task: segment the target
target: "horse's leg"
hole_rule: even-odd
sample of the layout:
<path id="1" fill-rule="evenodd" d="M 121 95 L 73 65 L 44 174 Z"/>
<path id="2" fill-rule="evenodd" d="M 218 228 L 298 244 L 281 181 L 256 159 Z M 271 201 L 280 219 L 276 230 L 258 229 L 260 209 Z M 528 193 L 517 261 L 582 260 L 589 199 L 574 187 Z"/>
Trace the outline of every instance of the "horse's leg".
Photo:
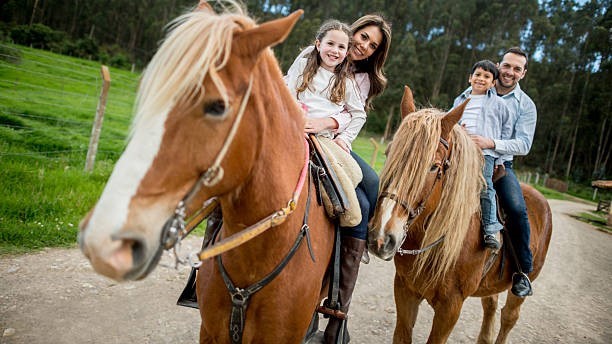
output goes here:
<path id="1" fill-rule="evenodd" d="M 202 344 L 213 344 L 214 342 L 213 338 L 211 337 L 205 329 L 204 326 L 204 324 L 201 324 L 200 330 L 200 334 L 199 343 Z"/>
<path id="2" fill-rule="evenodd" d="M 477 343 L 482 344 L 488 344 L 493 342 L 494 330 L 495 315 L 498 303 L 498 294 L 489 296 L 483 297 L 482 296 L 481 301 L 483 309 L 483 318 L 481 326 L 480 333 L 478 338 Z"/>
<path id="3" fill-rule="evenodd" d="M 406 287 L 396 273 L 394 285 L 394 291 L 397 315 L 397 320 L 393 339 L 393 343 L 397 344 L 412 343 L 412 334 L 414 325 L 417 317 L 419 306 L 422 301 L 422 297 L 421 297 Z"/>
<path id="4" fill-rule="evenodd" d="M 501 312 L 501 325 L 499 333 L 495 343 L 498 344 L 502 344 L 506 343 L 508 335 L 511 330 L 515 325 L 519 317 L 520 308 L 525 299 L 516 296 L 509 291 L 508 292 L 507 299 L 505 304 Z"/>
<path id="5" fill-rule="evenodd" d="M 446 343 L 459 317 L 464 300 L 460 293 L 457 291 L 451 295 L 446 295 L 444 299 L 435 300 L 432 304 L 434 311 L 433 325 L 427 342 L 429 344 L 441 344 Z"/>

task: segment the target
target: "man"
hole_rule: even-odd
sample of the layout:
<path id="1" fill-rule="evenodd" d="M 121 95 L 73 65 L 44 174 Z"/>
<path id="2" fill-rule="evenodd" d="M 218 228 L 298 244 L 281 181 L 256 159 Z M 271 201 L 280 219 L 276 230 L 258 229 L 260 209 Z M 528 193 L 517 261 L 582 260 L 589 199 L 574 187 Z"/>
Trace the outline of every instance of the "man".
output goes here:
<path id="1" fill-rule="evenodd" d="M 535 104 L 527 94 L 522 91 L 518 82 L 525 77 L 527 70 L 528 56 L 520 47 L 512 47 L 503 54 L 502 61 L 497 65 L 499 70 L 499 78 L 495 86 L 497 93 L 505 102 L 511 114 L 514 114 L 515 122 L 511 139 L 507 140 L 494 140 L 478 136 L 472 136 L 474 140 L 481 149 L 493 149 L 503 157 L 506 175 L 495 183 L 495 188 L 501 204 L 507 215 L 507 225 L 519 262 L 521 272 L 514 274 L 512 292 L 519 297 L 524 297 L 532 295 L 531 283 L 527 275 L 532 271 L 532 255 L 529 247 L 530 231 L 526 206 L 518 180 L 512 168 L 512 158 L 516 155 L 527 155 L 531 147 L 536 126 L 537 112 Z"/>

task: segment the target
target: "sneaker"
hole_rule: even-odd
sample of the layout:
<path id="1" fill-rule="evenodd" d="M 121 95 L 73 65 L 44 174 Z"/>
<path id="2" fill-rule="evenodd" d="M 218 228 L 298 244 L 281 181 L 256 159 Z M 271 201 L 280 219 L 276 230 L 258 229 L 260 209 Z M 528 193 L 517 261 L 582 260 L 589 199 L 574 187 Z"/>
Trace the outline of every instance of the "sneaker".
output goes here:
<path id="1" fill-rule="evenodd" d="M 523 273 L 514 273 L 512 278 L 513 284 L 511 290 L 513 294 L 519 297 L 524 297 L 533 295 L 531 283 L 527 275 Z"/>
<path id="2" fill-rule="evenodd" d="M 500 244 L 495 235 L 491 234 L 485 234 L 484 237 L 484 244 L 485 248 L 486 248 L 495 249 L 493 250 L 499 249 L 500 245 Z"/>

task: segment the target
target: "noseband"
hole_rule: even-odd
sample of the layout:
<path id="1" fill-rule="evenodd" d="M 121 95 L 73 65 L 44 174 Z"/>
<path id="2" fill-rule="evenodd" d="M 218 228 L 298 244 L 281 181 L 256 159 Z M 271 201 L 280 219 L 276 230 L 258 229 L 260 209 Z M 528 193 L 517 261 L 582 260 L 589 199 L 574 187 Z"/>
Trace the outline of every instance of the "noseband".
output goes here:
<path id="1" fill-rule="evenodd" d="M 436 178 L 429 192 L 425 198 L 421 200 L 416 208 L 412 209 L 406 202 L 399 200 L 399 197 L 395 194 L 387 192 L 382 192 L 379 196 L 379 200 L 386 198 L 393 200 L 401 206 L 407 211 L 409 215 L 408 220 L 413 220 L 421 214 L 425 207 L 426 203 L 430 197 L 435 187 L 436 183 L 440 180 L 442 176 L 450 166 L 449 153 L 449 142 L 440 136 L 439 141 L 443 146 L 447 153 L 444 158 L 443 162 L 440 164 L 436 164 L 437 169 L 436 174 Z"/>
<path id="2" fill-rule="evenodd" d="M 385 198 L 391 199 L 404 208 L 408 214 L 408 218 L 403 228 L 406 233 L 410 225 L 423 211 L 428 201 L 432 194 L 437 182 L 442 179 L 442 175 L 447 171 L 450 166 L 450 149 L 448 141 L 441 137 L 440 136 L 439 142 L 445 149 L 446 153 L 444 159 L 441 164 L 436 164 L 436 178 L 425 198 L 420 201 L 417 207 L 413 209 L 404 201 L 400 200 L 396 194 L 387 192 L 381 192 L 379 196 L 379 201 Z M 416 255 L 430 249 L 443 241 L 444 236 L 424 248 L 419 250 L 405 250 L 399 247 L 397 252 L 401 255 L 406 254 Z"/>

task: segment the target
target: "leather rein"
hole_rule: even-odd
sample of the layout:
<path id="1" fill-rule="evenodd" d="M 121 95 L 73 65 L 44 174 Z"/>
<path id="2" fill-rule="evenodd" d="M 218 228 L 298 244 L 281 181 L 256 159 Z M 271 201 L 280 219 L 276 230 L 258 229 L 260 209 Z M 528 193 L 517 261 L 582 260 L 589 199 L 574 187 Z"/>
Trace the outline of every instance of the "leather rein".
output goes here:
<path id="1" fill-rule="evenodd" d="M 423 211 L 428 201 L 432 194 L 437 182 L 441 180 L 443 175 L 448 169 L 450 166 L 450 149 L 448 141 L 441 137 L 440 136 L 439 142 L 444 148 L 446 152 L 444 159 L 441 164 L 436 163 L 436 177 L 426 197 L 421 200 L 416 208 L 412 209 L 405 201 L 400 200 L 397 194 L 391 193 L 385 191 L 380 193 L 379 197 L 379 201 L 385 198 L 391 199 L 404 208 L 408 214 L 408 217 L 403 227 L 404 232 L 407 233 L 410 226 L 413 222 Z M 416 255 L 426 251 L 434 247 L 439 244 L 444 240 L 445 236 L 442 236 L 431 244 L 423 248 L 414 250 L 406 250 L 401 247 L 407 236 L 406 235 L 396 251 L 401 255 L 407 254 L 410 255 Z"/>

